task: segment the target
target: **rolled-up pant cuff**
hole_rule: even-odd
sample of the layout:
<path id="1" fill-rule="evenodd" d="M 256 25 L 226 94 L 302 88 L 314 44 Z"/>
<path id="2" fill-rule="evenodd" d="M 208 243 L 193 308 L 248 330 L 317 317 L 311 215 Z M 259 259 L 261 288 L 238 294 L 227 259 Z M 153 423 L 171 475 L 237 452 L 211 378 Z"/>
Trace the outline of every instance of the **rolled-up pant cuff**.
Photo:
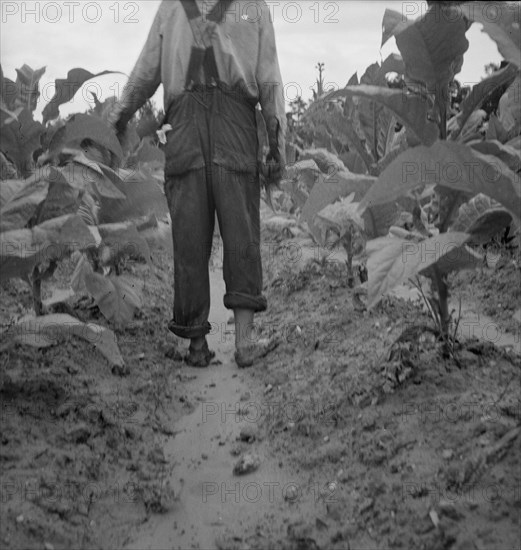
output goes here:
<path id="1" fill-rule="evenodd" d="M 237 292 L 230 292 L 225 294 L 224 299 L 224 306 L 228 309 L 247 309 L 252 310 L 255 312 L 264 312 L 267 308 L 267 301 L 265 297 L 261 295 L 257 296 L 254 296 Z"/>
<path id="2" fill-rule="evenodd" d="M 209 321 L 202 325 L 190 326 L 186 326 L 180 325 L 171 320 L 168 324 L 168 329 L 177 336 L 188 339 L 201 337 L 206 335 L 210 332 L 211 326 Z"/>

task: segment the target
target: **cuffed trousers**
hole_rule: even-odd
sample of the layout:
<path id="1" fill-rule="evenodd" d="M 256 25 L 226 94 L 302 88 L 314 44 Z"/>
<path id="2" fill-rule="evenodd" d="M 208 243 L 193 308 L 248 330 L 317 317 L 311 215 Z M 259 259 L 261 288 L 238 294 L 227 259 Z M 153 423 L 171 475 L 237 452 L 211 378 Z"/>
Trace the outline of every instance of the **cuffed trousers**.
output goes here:
<path id="1" fill-rule="evenodd" d="M 257 158 L 258 142 L 254 105 L 239 95 L 216 87 L 206 87 L 195 91 L 187 92 L 176 100 L 166 118 L 173 128 L 167 135 L 165 179 L 165 191 L 171 215 L 174 253 L 174 312 L 168 328 L 175 334 L 186 339 L 207 335 L 211 328 L 208 321 L 210 308 L 209 263 L 211 253 L 216 212 L 223 244 L 223 271 L 226 290 L 224 305 L 230 309 L 248 309 L 258 312 L 266 310 L 267 303 L 262 293 L 262 270 L 260 252 L 260 189 Z"/>

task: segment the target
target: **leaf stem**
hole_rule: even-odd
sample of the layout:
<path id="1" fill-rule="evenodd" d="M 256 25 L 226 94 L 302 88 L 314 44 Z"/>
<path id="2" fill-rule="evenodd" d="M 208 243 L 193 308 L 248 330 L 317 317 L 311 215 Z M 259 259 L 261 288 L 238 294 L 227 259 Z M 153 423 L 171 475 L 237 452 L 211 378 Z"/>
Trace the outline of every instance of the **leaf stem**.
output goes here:
<path id="1" fill-rule="evenodd" d="M 33 298 L 33 305 L 36 316 L 41 316 L 43 313 L 43 308 L 41 294 L 41 276 L 39 268 L 36 266 L 33 270 L 31 278 L 31 282 Z"/>

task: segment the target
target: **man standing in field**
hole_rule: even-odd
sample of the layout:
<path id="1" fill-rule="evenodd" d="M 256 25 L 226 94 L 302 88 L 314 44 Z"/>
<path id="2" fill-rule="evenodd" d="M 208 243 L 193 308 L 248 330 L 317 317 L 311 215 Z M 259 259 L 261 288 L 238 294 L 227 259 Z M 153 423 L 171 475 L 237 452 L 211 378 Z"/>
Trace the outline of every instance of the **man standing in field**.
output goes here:
<path id="1" fill-rule="evenodd" d="M 160 6 L 143 50 L 123 91 L 121 99 L 110 118 L 119 135 L 123 134 L 128 120 L 163 83 L 166 121 L 173 128 L 167 133 L 165 177 L 165 191 L 171 215 L 174 250 L 174 315 L 168 326 L 174 334 L 191 340 L 186 362 L 193 366 L 207 366 L 215 354 L 208 349 L 206 336 L 210 330 L 208 319 L 210 307 L 209 265 L 216 212 L 224 248 L 223 267 L 226 290 L 224 305 L 234 311 L 236 342 L 235 359 L 240 368 L 250 366 L 269 349 L 247 337 L 253 325 L 254 313 L 264 311 L 268 305 L 262 293 L 262 270 L 260 254 L 260 194 L 259 171 L 272 183 L 280 180 L 285 160 L 284 132 L 286 123 L 283 90 L 272 23 L 268 7 L 264 0 L 164 0 Z M 261 107 L 268 134 L 269 152 L 265 163 L 258 163 L 258 140 L 255 108 L 258 103 Z"/>

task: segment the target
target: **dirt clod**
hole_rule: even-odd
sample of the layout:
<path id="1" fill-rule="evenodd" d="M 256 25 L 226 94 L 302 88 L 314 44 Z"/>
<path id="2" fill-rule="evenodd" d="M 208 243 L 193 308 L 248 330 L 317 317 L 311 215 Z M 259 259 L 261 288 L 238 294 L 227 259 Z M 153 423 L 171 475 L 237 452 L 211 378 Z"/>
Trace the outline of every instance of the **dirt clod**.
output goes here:
<path id="1" fill-rule="evenodd" d="M 261 464 L 261 460 L 259 456 L 253 453 L 249 453 L 242 456 L 239 460 L 234 466 L 233 471 L 234 475 L 240 476 L 241 475 L 245 475 L 251 473 L 255 471 L 259 468 Z"/>

